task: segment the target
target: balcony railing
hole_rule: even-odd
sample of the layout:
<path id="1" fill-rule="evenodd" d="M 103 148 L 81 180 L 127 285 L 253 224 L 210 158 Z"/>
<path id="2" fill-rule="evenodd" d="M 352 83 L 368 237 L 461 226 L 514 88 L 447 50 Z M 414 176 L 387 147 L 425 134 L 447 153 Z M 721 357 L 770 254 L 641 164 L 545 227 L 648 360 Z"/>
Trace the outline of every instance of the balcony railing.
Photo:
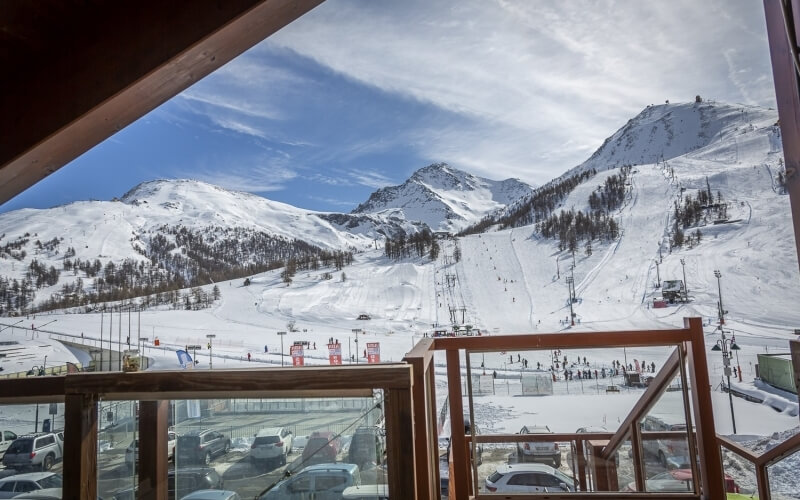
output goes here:
<path id="1" fill-rule="evenodd" d="M 567 450 L 568 464 L 575 479 L 575 492 L 545 492 L 541 498 L 654 499 L 681 498 L 726 498 L 726 485 L 721 456 L 724 448 L 753 463 L 760 499 L 770 499 L 769 467 L 800 449 L 800 435 L 759 455 L 715 433 L 702 323 L 693 317 L 680 329 L 641 331 L 594 332 L 423 339 L 406 355 L 403 363 L 360 366 L 241 370 L 79 374 L 0 380 L 0 404 L 64 403 L 63 498 L 78 499 L 98 497 L 98 439 L 105 431 L 99 427 L 98 405 L 111 401 L 138 401 L 138 463 L 131 489 L 138 498 L 167 499 L 169 400 L 240 400 L 227 406 L 227 414 L 241 419 L 260 411 L 276 412 L 312 408 L 296 401 L 301 398 L 371 398 L 381 390 L 380 407 L 385 419 L 386 453 L 386 480 L 391 498 L 439 499 L 441 492 L 439 432 L 442 421 L 437 405 L 434 357 L 441 350 L 446 361 L 448 390 L 445 409 L 450 421 L 450 444 L 446 468 L 449 473 L 449 499 L 458 500 L 476 498 L 530 498 L 530 494 L 499 494 L 483 490 L 478 471 L 478 449 L 487 445 L 534 446 L 538 442 L 559 443 L 557 450 Z M 472 367 L 461 357 L 503 351 L 629 348 L 667 346 L 672 352 L 615 432 L 585 432 L 546 434 L 478 434 L 465 431 L 465 414 L 475 423 Z M 665 441 L 685 443 L 686 455 L 699 458 L 683 465 L 692 471 L 689 491 L 664 493 L 647 492 L 650 473 L 643 454 L 648 444 Z M 671 400 L 679 402 L 685 423 L 683 430 L 653 430 L 646 426 L 648 415 L 669 389 Z M 259 426 L 245 421 L 228 431 L 229 437 L 252 435 Z"/>

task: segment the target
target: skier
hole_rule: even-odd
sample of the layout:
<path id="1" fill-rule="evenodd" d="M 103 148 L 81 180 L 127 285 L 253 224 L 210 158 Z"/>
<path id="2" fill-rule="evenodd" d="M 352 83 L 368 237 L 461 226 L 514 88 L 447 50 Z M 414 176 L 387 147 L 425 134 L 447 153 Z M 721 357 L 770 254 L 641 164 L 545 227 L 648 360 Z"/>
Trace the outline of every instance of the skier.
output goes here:
<path id="1" fill-rule="evenodd" d="M 268 353 L 268 347 L 266 344 L 264 347 L 264 353 Z"/>
<path id="2" fill-rule="evenodd" d="M 247 354 L 247 359 L 249 363 L 251 360 L 251 354 L 249 351 Z"/>
<path id="3" fill-rule="evenodd" d="M 655 373 L 656 366 L 654 362 L 652 362 L 651 365 L 651 372 L 654 373 Z"/>

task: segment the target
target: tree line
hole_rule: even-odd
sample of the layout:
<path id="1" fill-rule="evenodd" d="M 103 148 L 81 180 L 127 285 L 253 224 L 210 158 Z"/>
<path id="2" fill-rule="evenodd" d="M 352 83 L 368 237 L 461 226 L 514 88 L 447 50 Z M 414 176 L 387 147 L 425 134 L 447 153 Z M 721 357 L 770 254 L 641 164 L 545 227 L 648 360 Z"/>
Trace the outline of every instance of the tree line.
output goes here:
<path id="1" fill-rule="evenodd" d="M 401 234 L 393 238 L 387 238 L 384 245 L 385 255 L 390 258 L 396 260 L 410 257 L 413 253 L 418 257 L 422 257 L 426 255 L 432 260 L 437 259 L 440 252 L 440 247 L 433 233 L 428 228 L 408 236 Z"/>

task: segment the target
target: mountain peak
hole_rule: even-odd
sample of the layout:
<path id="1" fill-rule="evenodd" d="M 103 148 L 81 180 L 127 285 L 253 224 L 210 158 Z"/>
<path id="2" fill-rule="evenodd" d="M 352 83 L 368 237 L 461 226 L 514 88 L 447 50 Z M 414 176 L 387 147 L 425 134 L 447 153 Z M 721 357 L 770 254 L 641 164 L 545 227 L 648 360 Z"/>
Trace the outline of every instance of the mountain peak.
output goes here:
<path id="1" fill-rule="evenodd" d="M 373 193 L 368 200 L 358 206 L 352 213 L 401 212 L 407 220 L 423 222 L 434 230 L 457 231 L 475 222 L 491 212 L 502 209 L 532 191 L 532 187 L 516 179 L 507 179 L 503 181 L 496 181 L 479 177 L 452 167 L 446 163 L 440 161 L 416 170 L 402 185 L 384 187 Z"/>

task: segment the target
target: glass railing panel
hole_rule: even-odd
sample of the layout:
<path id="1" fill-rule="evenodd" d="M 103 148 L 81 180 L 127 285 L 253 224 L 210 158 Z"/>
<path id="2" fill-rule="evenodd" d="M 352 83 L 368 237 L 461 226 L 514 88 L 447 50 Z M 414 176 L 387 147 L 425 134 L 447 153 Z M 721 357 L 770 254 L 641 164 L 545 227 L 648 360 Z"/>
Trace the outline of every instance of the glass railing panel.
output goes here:
<path id="1" fill-rule="evenodd" d="M 800 470 L 800 450 L 784 458 L 780 461 L 768 467 L 767 470 L 769 481 L 770 496 L 772 500 L 779 500 L 796 499 L 800 498 L 800 490 L 798 487 L 798 470 Z"/>
<path id="2" fill-rule="evenodd" d="M 138 444 L 139 431 L 137 418 L 139 405 L 137 401 L 119 401 L 99 400 L 98 407 L 97 427 L 98 431 L 97 454 L 97 492 L 99 497 L 120 500 L 135 499 L 135 487 L 137 483 L 138 467 L 139 463 Z"/>
<path id="3" fill-rule="evenodd" d="M 694 471 L 692 462 L 697 460 L 691 453 L 689 443 L 689 430 L 691 426 L 687 424 L 686 411 L 682 380 L 679 372 L 668 385 L 649 412 L 639 422 L 642 444 L 641 451 L 645 480 L 645 490 L 649 492 L 694 492 Z"/>
<path id="4" fill-rule="evenodd" d="M 630 435 L 628 434 L 617 451 L 614 458 L 616 462 L 616 472 L 617 486 L 620 491 L 631 492 L 637 491 L 635 483 L 635 476 L 634 463 Z M 597 485 L 597 479 L 593 478 L 593 484 Z"/>
<path id="5" fill-rule="evenodd" d="M 725 474 L 725 478 L 726 490 L 731 498 L 737 498 L 733 495 L 739 493 L 745 498 L 758 498 L 756 471 L 754 464 L 746 459 L 724 448 L 721 449 L 722 456 L 723 470 Z"/>
<path id="6" fill-rule="evenodd" d="M 235 492 L 242 498 L 261 498 L 268 499 L 316 497 L 327 494 L 340 498 L 345 487 L 360 485 L 385 490 L 387 481 L 386 462 L 386 439 L 381 392 L 377 391 L 372 398 L 229 399 L 223 400 L 183 400 L 171 402 L 172 430 L 177 434 L 174 463 L 170 467 L 170 489 L 177 499 L 199 489 L 222 489 Z"/>

